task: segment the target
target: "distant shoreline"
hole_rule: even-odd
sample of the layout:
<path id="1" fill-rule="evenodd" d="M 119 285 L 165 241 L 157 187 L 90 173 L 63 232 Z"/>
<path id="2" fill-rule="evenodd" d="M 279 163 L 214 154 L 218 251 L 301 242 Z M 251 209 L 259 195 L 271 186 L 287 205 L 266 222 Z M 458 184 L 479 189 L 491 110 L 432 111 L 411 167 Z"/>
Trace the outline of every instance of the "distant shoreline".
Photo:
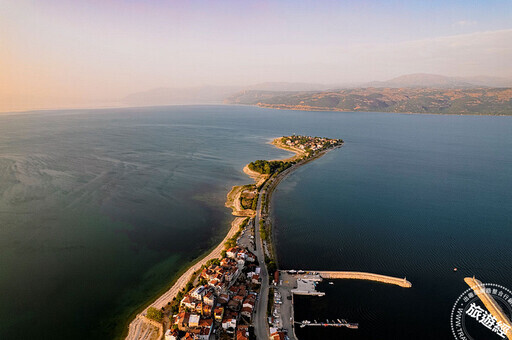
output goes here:
<path id="1" fill-rule="evenodd" d="M 294 106 L 285 107 L 277 105 L 270 105 L 248 104 L 231 104 L 234 105 L 239 105 L 256 107 L 265 109 L 282 110 L 298 111 L 309 112 L 329 112 L 352 113 L 368 113 L 391 114 L 418 115 L 430 115 L 463 116 L 480 116 L 503 117 L 512 117 L 512 113 L 510 114 L 503 114 L 481 113 L 452 113 L 430 112 L 410 112 L 378 111 L 360 111 L 337 109 L 332 109 L 317 107 L 311 107 L 309 108 Z"/>
<path id="2" fill-rule="evenodd" d="M 333 109 L 311 108 L 294 108 L 290 107 L 285 108 L 254 104 L 231 103 L 199 103 L 154 105 L 132 106 L 116 106 L 94 107 L 75 107 L 65 108 L 43 109 L 34 109 L 14 111 L 0 111 L 0 117 L 5 116 L 32 114 L 55 111 L 75 111 L 98 110 L 132 109 L 144 109 L 170 107 L 189 106 L 229 106 L 254 107 L 264 109 L 299 111 L 310 112 L 329 112 L 352 113 L 370 113 L 395 114 L 418 115 L 435 115 L 458 116 L 479 116 L 502 117 L 511 117 L 512 114 L 474 113 L 452 113 L 430 112 L 426 113 L 420 112 L 397 112 L 375 111 L 361 111 Z"/>

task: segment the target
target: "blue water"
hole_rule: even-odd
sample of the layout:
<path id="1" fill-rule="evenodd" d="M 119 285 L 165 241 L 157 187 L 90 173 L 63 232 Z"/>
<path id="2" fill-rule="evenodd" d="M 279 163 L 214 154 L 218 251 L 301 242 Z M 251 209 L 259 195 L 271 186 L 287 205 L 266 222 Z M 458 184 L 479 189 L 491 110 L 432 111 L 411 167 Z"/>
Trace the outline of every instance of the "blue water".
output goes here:
<path id="1" fill-rule="evenodd" d="M 462 278 L 474 275 L 481 280 L 512 287 L 512 151 L 512 120 L 504 118 L 420 115 L 391 115 L 367 114 L 363 116 L 347 115 L 331 124 L 330 135 L 340 135 L 347 141 L 344 147 L 300 169 L 281 183 L 274 197 L 277 244 L 280 265 L 284 268 L 327 270 L 351 270 L 372 272 L 407 278 L 413 283 L 413 288 L 405 289 L 376 283 L 339 281 L 321 288 L 328 292 L 325 298 L 298 298 L 296 317 L 300 320 L 346 318 L 360 323 L 360 330 L 321 329 L 315 328 L 297 329 L 299 339 L 336 338 L 359 339 L 450 339 L 451 335 L 449 319 L 452 306 L 456 299 L 467 287 Z"/>
<path id="2" fill-rule="evenodd" d="M 366 283 L 335 283 L 327 299 L 298 301 L 297 313 L 309 313 L 308 303 L 326 315 L 333 308 L 342 308 L 336 317 L 351 317 L 365 326 L 357 334 L 359 339 L 375 338 L 371 330 L 394 321 L 386 334 L 389 339 L 409 338 L 408 334 L 434 334 L 447 339 L 449 308 L 465 287 L 461 280 L 465 272 L 512 288 L 510 266 L 512 167 L 512 120 L 506 117 L 487 117 L 279 111 L 240 106 L 179 106 L 173 107 L 33 112 L 0 116 L 0 296 L 0 339 L 68 339 L 110 339 L 121 334 L 130 316 L 170 283 L 180 269 L 221 240 L 229 227 L 230 215 L 223 203 L 229 187 L 249 181 L 240 169 L 251 160 L 283 157 L 288 154 L 267 144 L 272 137 L 296 133 L 345 139 L 345 146 L 297 170 L 280 185 L 273 199 L 279 262 L 282 267 L 368 270 L 399 276 L 406 275 L 415 285 L 409 290 Z M 317 338 L 319 333 L 306 333 L 300 339 Z M 456 274 L 452 272 L 454 265 L 462 269 Z M 372 299 L 367 292 L 379 293 Z"/>

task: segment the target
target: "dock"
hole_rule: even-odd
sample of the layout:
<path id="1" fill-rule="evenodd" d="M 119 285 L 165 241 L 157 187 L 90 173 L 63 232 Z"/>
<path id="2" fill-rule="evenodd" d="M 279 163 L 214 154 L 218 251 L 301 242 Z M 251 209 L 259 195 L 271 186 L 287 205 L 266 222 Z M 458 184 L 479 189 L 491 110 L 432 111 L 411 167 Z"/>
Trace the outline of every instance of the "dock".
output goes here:
<path id="1" fill-rule="evenodd" d="M 297 288 L 291 290 L 291 293 L 297 295 L 305 295 L 324 296 L 325 294 L 324 292 L 320 292 L 316 290 L 316 283 L 320 281 L 316 279 L 298 278 L 296 284 L 297 284 Z"/>
<path id="2" fill-rule="evenodd" d="M 344 327 L 352 329 L 358 329 L 358 323 L 352 323 L 348 322 L 344 319 L 338 319 L 336 320 L 331 320 L 333 321 L 326 320 L 326 322 L 318 322 L 315 320 L 312 322 L 308 320 L 305 320 L 301 322 L 294 322 L 295 324 L 300 325 L 301 329 L 307 326 L 328 327 Z"/>
<path id="3" fill-rule="evenodd" d="M 382 275 L 363 272 L 341 271 L 327 271 L 295 270 L 280 270 L 280 282 L 276 284 L 276 288 L 280 293 L 282 297 L 281 316 L 282 324 L 282 328 L 288 331 L 288 335 L 291 340 L 296 340 L 295 327 L 302 327 L 312 326 L 321 327 L 346 327 L 352 329 L 356 329 L 360 326 L 356 323 L 350 323 L 343 319 L 338 319 L 325 322 L 310 321 L 306 320 L 300 322 L 294 321 L 294 295 L 325 296 L 325 292 L 320 292 L 316 290 L 317 284 L 325 279 L 354 279 L 375 281 L 395 285 L 406 288 L 412 287 L 412 283 L 405 279 Z"/>

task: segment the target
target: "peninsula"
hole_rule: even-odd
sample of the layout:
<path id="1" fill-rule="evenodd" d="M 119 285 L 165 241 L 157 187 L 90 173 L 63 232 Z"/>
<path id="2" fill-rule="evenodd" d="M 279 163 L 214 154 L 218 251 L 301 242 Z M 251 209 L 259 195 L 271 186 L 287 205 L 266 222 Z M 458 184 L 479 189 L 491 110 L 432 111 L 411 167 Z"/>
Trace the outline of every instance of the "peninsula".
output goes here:
<path id="1" fill-rule="evenodd" d="M 294 135 L 274 139 L 271 144 L 278 148 L 292 152 L 294 156 L 279 160 L 256 160 L 246 165 L 243 171 L 254 180 L 253 184 L 236 186 L 227 194 L 226 205 L 235 217 L 227 236 L 214 250 L 192 266 L 175 281 L 174 285 L 139 314 L 130 324 L 127 339 L 131 340 L 144 339 L 151 340 L 155 339 L 178 340 L 208 339 L 213 332 L 219 339 L 280 339 L 287 335 L 291 340 L 295 339 L 293 315 L 293 294 L 322 295 L 314 290 L 315 282 L 324 278 L 370 280 L 407 288 L 413 285 L 405 279 L 363 272 L 349 272 L 279 271 L 272 239 L 272 224 L 269 215 L 269 205 L 273 191 L 284 177 L 300 166 L 309 162 L 342 145 L 344 140 Z M 339 322 L 342 326 L 357 328 L 356 324 Z M 287 278 L 287 284 L 281 284 L 280 275 Z M 269 323 L 269 315 L 273 315 L 273 321 Z"/>
<path id="2" fill-rule="evenodd" d="M 188 339 L 207 339 L 213 331 L 221 333 L 221 338 L 236 334 L 236 339 L 248 339 L 251 333 L 262 339 L 268 338 L 267 308 L 269 279 L 268 272 L 274 273 L 277 269 L 273 247 L 271 241 L 271 224 L 267 219 L 270 198 L 272 191 L 282 179 L 294 169 L 323 155 L 327 152 L 343 144 L 343 140 L 325 138 L 293 135 L 274 139 L 271 144 L 279 148 L 295 153 L 292 157 L 280 160 L 257 160 L 244 166 L 244 170 L 256 183 L 233 187 L 227 196 L 226 206 L 232 209 L 235 217 L 228 233 L 221 244 L 183 273 L 168 290 L 136 316 L 129 326 L 126 339 L 161 339 L 165 335 L 165 340 Z"/>

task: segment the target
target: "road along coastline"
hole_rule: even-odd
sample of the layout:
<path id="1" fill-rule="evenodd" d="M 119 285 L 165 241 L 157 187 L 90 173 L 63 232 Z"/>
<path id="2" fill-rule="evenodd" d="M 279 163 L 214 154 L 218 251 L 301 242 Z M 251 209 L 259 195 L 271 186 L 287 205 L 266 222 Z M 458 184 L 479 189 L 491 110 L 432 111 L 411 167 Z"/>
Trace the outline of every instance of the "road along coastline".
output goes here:
<path id="1" fill-rule="evenodd" d="M 146 340 L 159 339 L 162 337 L 163 327 L 157 327 L 154 322 L 146 317 L 148 309 L 152 307 L 160 310 L 176 297 L 179 292 L 184 289 L 196 271 L 197 271 L 210 260 L 216 258 L 220 258 L 224 245 L 238 230 L 247 217 L 253 218 L 257 215 L 255 210 L 242 208 L 239 203 L 241 193 L 244 186 L 234 186 L 227 195 L 226 207 L 231 208 L 236 217 L 231 224 L 231 228 L 226 236 L 219 245 L 208 254 L 190 267 L 181 275 L 169 289 L 149 305 L 132 320 L 128 327 L 127 340 Z M 324 150 L 320 151 L 315 154 L 309 154 L 301 149 L 287 146 L 281 142 L 281 137 L 273 140 L 271 144 L 281 149 L 295 153 L 294 156 L 281 160 L 283 162 L 296 162 L 292 166 L 281 173 L 277 174 L 263 174 L 249 169 L 249 164 L 244 167 L 243 171 L 254 180 L 257 188 L 262 190 L 258 190 L 258 213 L 261 209 L 261 194 L 263 190 L 269 187 L 273 190 L 279 181 L 293 170 L 306 163 L 323 155 L 331 149 Z M 263 266 L 265 266 L 265 262 L 261 259 Z"/>

